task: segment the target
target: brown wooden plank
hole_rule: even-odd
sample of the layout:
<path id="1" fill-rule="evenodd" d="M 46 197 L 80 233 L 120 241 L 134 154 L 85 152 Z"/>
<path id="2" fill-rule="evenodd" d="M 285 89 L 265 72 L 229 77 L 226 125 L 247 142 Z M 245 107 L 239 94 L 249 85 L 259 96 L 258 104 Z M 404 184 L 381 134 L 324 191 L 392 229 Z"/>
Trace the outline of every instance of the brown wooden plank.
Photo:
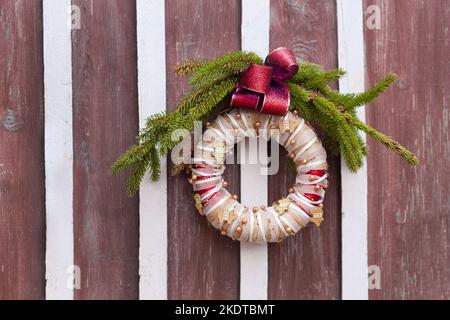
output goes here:
<path id="1" fill-rule="evenodd" d="M 369 264 L 381 267 L 381 290 L 370 290 L 370 299 L 450 299 L 450 258 L 448 251 L 450 244 L 450 159 L 449 119 L 450 73 L 450 46 L 448 32 L 450 25 L 450 0 L 415 1 L 407 0 L 387 1 L 364 1 L 365 7 L 374 3 L 381 7 L 381 30 L 365 30 L 365 38 L 367 69 L 367 84 L 372 84 L 390 70 L 399 74 L 399 80 L 381 99 L 366 108 L 368 123 L 392 136 L 417 153 L 421 163 L 418 168 L 411 168 L 397 156 L 392 154 L 379 144 L 370 139 L 369 176 Z"/>
<path id="2" fill-rule="evenodd" d="M 74 218 L 75 264 L 81 268 L 82 288 L 75 293 L 76 299 L 138 299 L 138 258 L 139 234 L 138 197 L 131 199 L 126 196 L 126 174 L 115 176 L 111 173 L 111 164 L 126 148 L 135 142 L 134 138 L 138 131 L 138 121 L 136 47 L 136 22 L 135 1 L 87 0 L 73 0 L 74 4 L 81 8 L 81 29 L 73 31 L 73 51 L 74 165 Z"/>
<path id="3" fill-rule="evenodd" d="M 192 186 L 188 184 L 185 174 L 177 177 L 168 176 L 168 220 L 169 242 L 168 291 L 169 299 L 239 299 L 239 244 L 221 236 L 214 228 L 208 226 L 206 219 L 195 211 L 192 193 Z M 240 50 L 240 0 L 170 0 L 166 4 L 167 82 L 168 110 L 173 110 L 181 95 L 187 90 L 186 79 L 177 78 L 173 71 L 173 66 L 188 58 L 199 58 L 204 59 L 213 58 L 226 52 Z M 239 167 L 235 165 L 227 165 L 226 178 L 229 182 L 229 191 L 239 193 Z"/>
<path id="4" fill-rule="evenodd" d="M 338 157 L 334 157 L 328 151 L 330 182 L 330 186 L 327 190 L 325 202 L 325 223 L 318 229 L 314 227 L 309 227 L 299 233 L 296 237 L 280 243 L 269 246 L 269 299 L 338 299 L 340 295 L 340 252 L 340 162 Z M 298 58 L 321 64 L 328 68 L 333 68 L 337 66 L 336 4 L 333 0 L 284 1 L 280 0 L 271 0 L 271 11 L 270 46 L 273 49 L 280 46 L 285 46 L 291 48 Z M 282 149 L 279 174 L 269 177 L 269 203 L 287 194 L 288 188 L 295 183 L 295 173 L 288 165 L 286 152 Z"/>
<path id="5" fill-rule="evenodd" d="M 44 129 L 42 30 L 42 1 L 6 0 L 0 2 L 0 299 L 43 299 L 45 295 L 45 194 L 44 171 Z"/>

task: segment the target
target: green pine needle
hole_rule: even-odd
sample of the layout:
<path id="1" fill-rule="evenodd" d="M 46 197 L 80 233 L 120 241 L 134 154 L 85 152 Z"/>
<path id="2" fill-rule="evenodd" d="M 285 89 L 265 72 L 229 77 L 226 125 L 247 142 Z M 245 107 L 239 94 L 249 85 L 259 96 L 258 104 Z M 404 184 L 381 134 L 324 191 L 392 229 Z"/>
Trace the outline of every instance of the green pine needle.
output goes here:
<path id="1" fill-rule="evenodd" d="M 113 173 L 118 173 L 127 168 L 132 168 L 128 181 L 128 194 L 131 196 L 137 191 L 144 176 L 147 171 L 152 181 L 157 181 L 160 176 L 160 157 L 164 156 L 180 142 L 182 138 L 172 139 L 174 132 L 181 129 L 192 131 L 195 121 L 203 121 L 213 114 L 219 104 L 232 93 L 239 79 L 239 74 L 252 63 L 263 63 L 262 58 L 251 52 L 235 51 L 210 61 L 188 60 L 174 68 L 177 75 L 190 75 L 190 90 L 180 101 L 175 111 L 169 113 L 163 112 L 151 116 L 147 119 L 145 127 L 140 131 L 136 145 L 132 146 L 121 155 L 112 166 Z M 418 159 L 414 154 L 389 137 L 360 121 L 356 116 L 356 107 L 367 104 L 374 100 L 390 86 L 396 78 L 395 74 L 389 74 L 373 87 L 364 92 L 355 94 L 341 94 L 329 85 L 345 75 L 345 71 L 340 69 L 325 70 L 316 64 L 300 61 L 298 73 L 286 82 L 290 90 L 290 111 L 297 111 L 307 121 L 314 121 L 325 134 L 326 139 L 339 150 L 349 168 L 354 171 L 361 167 L 368 152 L 366 145 L 358 133 L 362 131 L 378 140 L 391 150 L 400 155 L 411 165 L 418 165 Z"/>
<path id="2" fill-rule="evenodd" d="M 190 75 L 194 72 L 206 64 L 205 63 L 204 61 L 196 60 L 187 60 L 182 63 L 176 66 L 174 72 L 179 76 L 188 75 Z"/>
<path id="3" fill-rule="evenodd" d="M 348 114 L 345 114 L 345 117 L 349 123 L 353 125 L 360 130 L 364 131 L 364 132 L 385 145 L 387 148 L 403 157 L 409 164 L 414 166 L 419 164 L 418 158 L 409 150 L 394 140 L 390 137 L 379 132 L 373 128 L 366 124 L 360 120 Z"/>

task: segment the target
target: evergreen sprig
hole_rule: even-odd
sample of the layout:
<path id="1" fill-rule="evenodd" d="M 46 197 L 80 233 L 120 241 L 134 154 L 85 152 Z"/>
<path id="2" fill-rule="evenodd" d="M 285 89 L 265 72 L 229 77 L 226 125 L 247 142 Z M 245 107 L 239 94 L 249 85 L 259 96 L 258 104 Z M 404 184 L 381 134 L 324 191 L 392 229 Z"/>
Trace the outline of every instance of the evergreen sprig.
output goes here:
<path id="1" fill-rule="evenodd" d="M 137 144 L 131 147 L 120 156 L 112 166 L 113 172 L 118 173 L 127 168 L 131 168 L 128 184 L 128 192 L 131 197 L 139 187 L 141 181 L 148 169 L 152 181 L 158 181 L 160 173 L 160 157 L 164 156 L 180 142 L 182 138 L 173 139 L 174 132 L 181 129 L 192 131 L 195 122 L 205 120 L 226 97 L 230 95 L 239 79 L 240 72 L 248 67 L 250 63 L 262 63 L 262 59 L 253 53 L 242 52 L 238 51 L 223 56 L 211 61 L 202 61 L 188 60 L 174 69 L 178 75 L 191 75 L 190 90 L 180 101 L 175 111 L 168 113 L 162 112 L 149 117 L 146 121 L 146 125 L 140 132 L 137 138 Z"/>
<path id="2" fill-rule="evenodd" d="M 130 196 L 135 193 L 147 171 L 153 181 L 158 181 L 160 174 L 160 157 L 165 155 L 181 141 L 182 137 L 173 140 L 174 132 L 180 129 L 192 131 L 195 121 L 203 121 L 213 114 L 219 104 L 232 93 L 239 79 L 239 74 L 252 63 L 262 63 L 263 59 L 251 52 L 236 51 L 210 61 L 188 60 L 174 68 L 177 75 L 190 75 L 190 90 L 180 101 L 175 111 L 168 113 L 162 112 L 149 117 L 144 128 L 139 132 L 136 145 L 132 146 L 117 159 L 112 168 L 115 174 L 129 167 L 131 171 L 128 182 L 128 192 Z M 286 82 L 291 90 L 290 111 L 297 111 L 307 121 L 315 122 L 325 134 L 326 139 L 332 143 L 342 155 L 348 167 L 354 172 L 363 165 L 363 157 L 367 155 L 367 147 L 358 132 L 362 131 L 379 141 L 391 150 L 400 155 L 411 165 L 418 165 L 418 160 L 413 153 L 392 139 L 359 120 L 356 116 L 356 108 L 372 102 L 392 84 L 396 78 L 395 74 L 389 74 L 374 86 L 363 93 L 351 94 L 342 94 L 329 86 L 346 74 L 342 69 L 325 70 L 316 64 L 300 61 L 298 73 Z"/>

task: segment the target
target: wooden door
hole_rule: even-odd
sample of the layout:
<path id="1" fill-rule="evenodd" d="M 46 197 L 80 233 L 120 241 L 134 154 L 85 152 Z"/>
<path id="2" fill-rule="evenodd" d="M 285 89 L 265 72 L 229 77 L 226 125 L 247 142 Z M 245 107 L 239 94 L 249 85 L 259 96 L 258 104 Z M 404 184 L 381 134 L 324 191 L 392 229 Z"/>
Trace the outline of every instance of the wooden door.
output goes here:
<path id="1" fill-rule="evenodd" d="M 0 299 L 167 299 L 238 299 L 242 297 L 277 299 L 339 299 L 348 297 L 378 299 L 450 299 L 449 243 L 450 201 L 450 141 L 449 137 L 450 47 L 447 34 L 450 26 L 450 0 L 145 0 L 3 0 L 0 7 Z M 369 86 L 391 70 L 400 78 L 378 101 L 365 107 L 366 121 L 413 150 L 422 163 L 413 169 L 369 138 L 370 153 L 367 166 L 357 178 L 368 188 L 367 198 L 362 189 L 348 187 L 352 177 L 341 166 L 340 158 L 329 151 L 330 183 L 326 197 L 326 222 L 319 228 L 307 228 L 294 238 L 260 251 L 255 259 L 237 243 L 225 238 L 208 226 L 204 218 L 196 214 L 191 190 L 185 176 L 170 176 L 170 160 L 164 159 L 163 177 L 157 185 L 145 180 L 140 193 L 132 199 L 126 196 L 126 173 L 115 177 L 110 170 L 111 162 L 132 144 L 147 115 L 163 110 L 171 111 L 187 89 L 187 80 L 174 75 L 173 66 L 187 59 L 208 59 L 240 48 L 268 51 L 280 46 L 290 47 L 298 58 L 321 64 L 328 68 L 348 65 L 358 71 L 349 73 L 349 83 Z M 269 203 L 283 195 L 294 178 L 281 151 L 280 172 L 263 180 Z M 242 178 L 239 165 L 229 165 L 225 173 L 232 193 L 240 194 L 253 183 Z M 347 208 L 359 209 L 363 209 L 355 224 Z M 353 62 L 346 50 L 362 54 L 358 60 Z M 345 230 L 353 225 L 360 238 Z M 360 39 L 349 30 L 361 31 Z M 349 279 L 347 275 L 353 273 L 357 279 Z"/>

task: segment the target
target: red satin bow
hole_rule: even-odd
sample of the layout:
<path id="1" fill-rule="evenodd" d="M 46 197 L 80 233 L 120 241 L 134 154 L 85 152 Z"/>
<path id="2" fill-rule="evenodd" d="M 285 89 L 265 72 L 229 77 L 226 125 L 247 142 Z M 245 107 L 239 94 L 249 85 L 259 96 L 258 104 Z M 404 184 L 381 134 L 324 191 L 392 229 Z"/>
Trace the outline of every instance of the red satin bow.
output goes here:
<path id="1" fill-rule="evenodd" d="M 240 80 L 231 98 L 231 106 L 239 108 L 248 108 L 258 110 L 263 113 L 278 115 L 283 116 L 288 112 L 290 100 L 289 88 L 283 81 L 290 78 L 297 73 L 299 67 L 292 51 L 288 48 L 280 47 L 270 52 L 265 61 L 265 65 L 252 64 L 245 70 L 241 74 Z"/>

